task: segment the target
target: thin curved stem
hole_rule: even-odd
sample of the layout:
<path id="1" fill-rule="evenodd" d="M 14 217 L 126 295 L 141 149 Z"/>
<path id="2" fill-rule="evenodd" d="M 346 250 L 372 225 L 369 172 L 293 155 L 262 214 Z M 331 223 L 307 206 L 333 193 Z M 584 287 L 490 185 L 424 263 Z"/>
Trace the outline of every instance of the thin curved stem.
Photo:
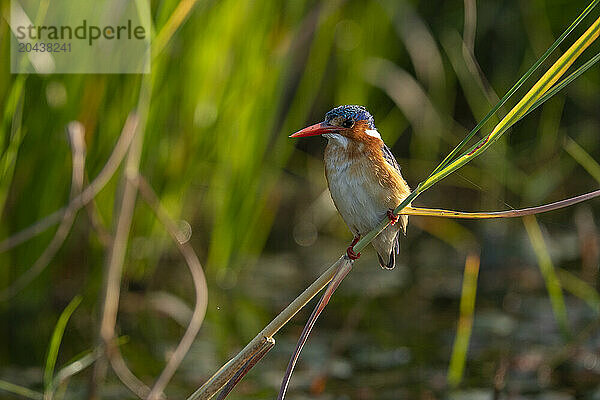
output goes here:
<path id="1" fill-rule="evenodd" d="M 114 341 L 106 345 L 105 353 L 108 357 L 109 362 L 112 369 L 124 386 L 139 398 L 144 399 L 148 396 L 151 390 L 147 385 L 136 376 L 132 372 L 127 365 L 117 345 Z"/>
<path id="2" fill-rule="evenodd" d="M 120 375 L 114 367 L 121 368 L 124 378 L 133 377 L 130 382 L 137 383 L 140 388 L 143 384 L 128 368 L 118 348 L 115 344 L 115 329 L 119 304 L 122 273 L 137 193 L 137 188 L 129 181 L 128 176 L 137 176 L 139 168 L 148 113 L 152 85 L 151 81 L 144 81 L 142 85 L 140 97 L 137 109 L 140 114 L 139 123 L 137 117 L 133 128 L 132 137 L 125 162 L 122 181 L 123 185 L 123 192 L 116 212 L 117 214 L 115 231 L 111 245 L 107 253 L 106 265 L 101 304 L 102 309 L 100 320 L 99 341 L 106 347 L 106 356 L 116 373 Z M 89 387 L 89 397 L 93 399 L 98 397 L 97 388 L 105 379 L 107 367 L 105 359 L 100 359 L 95 365 Z M 132 389 L 125 379 L 121 381 L 128 387 Z M 139 396 L 139 391 L 133 393 Z"/>
<path id="3" fill-rule="evenodd" d="M 354 263 L 353 261 L 346 257 L 344 257 L 344 262 L 340 264 L 333 278 L 329 283 L 325 291 L 310 316 L 300 336 L 293 354 L 290 359 L 283 378 L 277 400 L 284 400 L 291 377 L 301 351 L 307 340 L 317 319 L 325 308 L 333 294 L 341 282 L 350 271 Z"/>
<path id="4" fill-rule="evenodd" d="M 63 215 L 58 228 L 55 233 L 52 239 L 31 267 L 14 281 L 11 285 L 4 289 L 0 290 L 0 302 L 6 301 L 14 296 L 26 287 L 45 269 L 64 243 L 74 223 L 78 211 L 68 209 Z M 67 128 L 67 132 L 69 136 L 72 154 L 72 176 L 70 194 L 71 200 L 81 194 L 83 185 L 86 150 L 83 125 L 77 122 L 70 122 Z"/>
<path id="5" fill-rule="evenodd" d="M 593 198 L 600 196 L 600 190 L 591 192 L 574 197 L 540 206 L 514 210 L 490 212 L 466 212 L 450 210 L 413 207 L 409 206 L 404 208 L 399 215 L 426 216 L 464 219 L 484 219 L 513 218 L 542 213 L 563 208 L 592 199 Z"/>
<path id="6" fill-rule="evenodd" d="M 100 173 L 97 176 L 89 185 L 82 190 L 81 194 L 75 197 L 65 206 L 24 229 L 3 240 L 0 244 L 0 252 L 6 251 L 40 234 L 52 226 L 60 222 L 66 213 L 71 212 L 75 212 L 88 203 L 99 193 L 114 175 L 125 156 L 129 147 L 138 123 L 138 117 L 133 111 L 128 117 L 125 123 L 122 131 L 112 152 Z"/>
<path id="7" fill-rule="evenodd" d="M 207 309 L 208 299 L 208 289 L 205 276 L 203 272 L 202 266 L 195 252 L 189 242 L 181 240 L 180 232 L 178 228 L 162 207 L 156 194 L 143 176 L 138 175 L 135 181 L 141 196 L 150 207 L 178 247 L 185 259 L 191 274 L 196 294 L 196 300 L 193 313 L 185 333 L 153 387 L 147 398 L 153 400 L 159 398 L 188 351 L 202 324 Z"/>

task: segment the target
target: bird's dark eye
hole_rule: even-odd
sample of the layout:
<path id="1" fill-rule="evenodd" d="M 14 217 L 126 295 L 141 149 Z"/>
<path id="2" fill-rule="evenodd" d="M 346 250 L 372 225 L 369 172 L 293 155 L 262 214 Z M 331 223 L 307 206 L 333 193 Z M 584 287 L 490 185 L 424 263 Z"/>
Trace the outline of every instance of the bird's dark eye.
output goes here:
<path id="1" fill-rule="evenodd" d="M 342 124 L 343 127 L 346 128 L 352 128 L 354 124 L 354 123 L 353 119 L 349 118 L 345 120 L 344 120 Z"/>

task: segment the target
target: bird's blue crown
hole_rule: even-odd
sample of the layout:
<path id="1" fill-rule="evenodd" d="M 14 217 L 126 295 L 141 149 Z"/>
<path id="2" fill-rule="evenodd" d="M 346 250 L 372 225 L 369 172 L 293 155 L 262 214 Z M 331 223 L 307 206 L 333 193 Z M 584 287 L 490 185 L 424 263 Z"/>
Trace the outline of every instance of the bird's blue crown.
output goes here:
<path id="1" fill-rule="evenodd" d="M 328 122 L 335 118 L 351 118 L 355 121 L 365 121 L 368 123 L 369 129 L 375 129 L 374 120 L 372 116 L 365 107 L 357 105 L 343 105 L 335 108 L 326 113 L 325 117 L 325 121 Z"/>

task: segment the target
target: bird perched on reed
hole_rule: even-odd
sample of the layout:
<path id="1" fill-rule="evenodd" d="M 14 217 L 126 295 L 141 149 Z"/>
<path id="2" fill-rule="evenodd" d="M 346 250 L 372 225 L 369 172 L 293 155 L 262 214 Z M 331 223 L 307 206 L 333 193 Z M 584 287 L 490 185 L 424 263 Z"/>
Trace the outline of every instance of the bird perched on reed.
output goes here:
<path id="1" fill-rule="evenodd" d="M 395 265 L 395 255 L 399 253 L 399 236 L 401 228 L 404 234 L 408 223 L 408 216 L 399 217 L 392 212 L 410 193 L 410 189 L 401 174 L 400 167 L 390 150 L 385 144 L 375 126 L 373 117 L 364 107 L 355 105 L 343 105 L 331 110 L 326 114 L 323 122 L 312 125 L 289 136 L 294 138 L 320 135 L 328 139 L 324 156 L 326 177 L 332 198 L 337 209 L 355 237 L 346 252 L 350 259 L 357 259 L 361 255 L 354 252 L 353 247 L 363 235 L 374 229 L 384 217 L 390 218 L 390 224 L 371 243 L 376 250 L 381 268 L 392 269 Z"/>

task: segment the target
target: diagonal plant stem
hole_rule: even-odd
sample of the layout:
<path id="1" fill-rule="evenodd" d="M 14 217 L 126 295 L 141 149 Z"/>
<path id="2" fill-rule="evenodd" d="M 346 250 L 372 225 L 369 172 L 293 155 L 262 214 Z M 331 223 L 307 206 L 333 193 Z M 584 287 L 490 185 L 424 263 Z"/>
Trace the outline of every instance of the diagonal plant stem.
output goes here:
<path id="1" fill-rule="evenodd" d="M 4 211 L 11 183 L 13 178 L 19 149 L 23 141 L 26 131 L 22 126 L 23 118 L 24 90 L 24 86 L 25 78 L 20 74 L 12 86 L 11 92 L 6 100 L 4 119 L 0 121 L 0 212 Z M 4 149 L 4 141 L 5 137 L 10 139 Z M 10 126 L 10 134 L 5 132 L 7 126 Z"/>
<path id="2" fill-rule="evenodd" d="M 572 73 L 558 83 L 549 90 L 533 105 L 531 107 L 523 116 L 522 118 L 526 116 L 546 101 L 555 94 L 564 88 L 576 79 L 599 61 L 600 61 L 600 53 L 598 53 Z"/>
<path id="3" fill-rule="evenodd" d="M 564 339 L 568 340 L 570 337 L 570 332 L 568 326 L 567 312 L 564 300 L 561 284 L 557 276 L 539 225 L 534 215 L 523 218 L 523 222 L 538 262 L 540 271 L 544 279 L 551 303 L 553 313 Z"/>
<path id="4" fill-rule="evenodd" d="M 26 398 L 34 400 L 43 400 L 43 394 L 32 390 L 26 387 L 19 385 L 0 379 L 0 391 L 4 391 Z"/>
<path id="5" fill-rule="evenodd" d="M 174 11 L 153 41 L 152 48 L 152 54 L 155 54 L 155 57 L 160 54 L 177 30 L 183 23 L 195 6 L 198 0 L 181 0 Z"/>
<path id="6" fill-rule="evenodd" d="M 64 384 L 73 376 L 77 374 L 85 369 L 94 363 L 102 354 L 102 348 L 97 348 L 93 350 L 62 368 L 56 373 L 53 380 L 51 384 L 50 392 L 52 393 L 60 386 Z"/>
<path id="7" fill-rule="evenodd" d="M 556 210 L 577 204 L 594 198 L 600 196 L 600 189 L 592 192 L 563 200 L 539 206 L 522 209 L 504 211 L 490 212 L 464 212 L 451 210 L 439 209 L 421 208 L 409 206 L 404 208 L 399 215 L 427 216 L 466 219 L 486 219 L 509 218 L 521 217 L 529 215 L 533 215 Z"/>
<path id="8" fill-rule="evenodd" d="M 65 329 L 70 318 L 73 313 L 82 301 L 82 297 L 78 295 L 74 298 L 71 301 L 63 311 L 60 316 L 57 322 L 49 345 L 44 372 L 44 398 L 49 399 L 53 397 L 54 390 L 53 383 L 53 379 L 55 367 L 58 356 L 60 345 L 62 341 Z"/>
<path id="9" fill-rule="evenodd" d="M 593 0 L 577 18 L 530 68 L 488 113 L 472 130 L 444 159 L 434 170 L 430 176 L 435 174 L 450 164 L 452 160 L 467 143 L 483 126 L 507 101 L 538 68 L 560 44 L 579 24 L 592 10 L 600 1 L 600 0 Z"/>
<path id="10" fill-rule="evenodd" d="M 345 257 L 342 256 L 320 276 L 279 314 L 253 339 L 233 358 L 229 361 L 198 389 L 187 399 L 192 400 L 209 399 L 221 389 L 235 374 L 255 353 L 264 337 L 269 338 L 273 336 L 302 308 L 323 288 L 330 282 L 341 264 L 345 262 Z"/>
<path id="11" fill-rule="evenodd" d="M 263 358 L 272 348 L 275 344 L 275 340 L 271 338 L 264 337 L 261 345 L 256 352 L 236 373 L 229 381 L 222 390 L 219 394 L 217 400 L 224 400 L 227 396 L 233 389 L 238 382 L 249 372 L 251 368 Z"/>
<path id="12" fill-rule="evenodd" d="M 600 184 L 600 166 L 588 152 L 570 137 L 567 137 L 563 146 L 569 155 L 578 163 Z"/>
<path id="13" fill-rule="evenodd" d="M 583 300 L 594 312 L 598 316 L 600 316 L 600 293 L 595 288 L 573 273 L 561 268 L 556 268 L 555 271 L 562 288 L 566 291 Z"/>
<path id="14" fill-rule="evenodd" d="M 434 172 L 426 181 L 422 182 L 421 191 L 425 190 L 464 165 L 482 153 L 497 140 L 502 136 L 502 134 L 524 116 L 560 78 L 568 69 L 585 49 L 595 41 L 600 33 L 600 18 L 598 18 L 590 27 L 553 65 L 538 81 L 519 102 L 496 126 L 491 133 L 478 142 L 462 155 L 437 172 Z"/>
<path id="15" fill-rule="evenodd" d="M 464 14 L 463 37 L 463 41 L 466 47 L 470 53 L 474 53 L 475 42 L 477 22 L 477 6 L 475 0 L 464 0 Z"/>

